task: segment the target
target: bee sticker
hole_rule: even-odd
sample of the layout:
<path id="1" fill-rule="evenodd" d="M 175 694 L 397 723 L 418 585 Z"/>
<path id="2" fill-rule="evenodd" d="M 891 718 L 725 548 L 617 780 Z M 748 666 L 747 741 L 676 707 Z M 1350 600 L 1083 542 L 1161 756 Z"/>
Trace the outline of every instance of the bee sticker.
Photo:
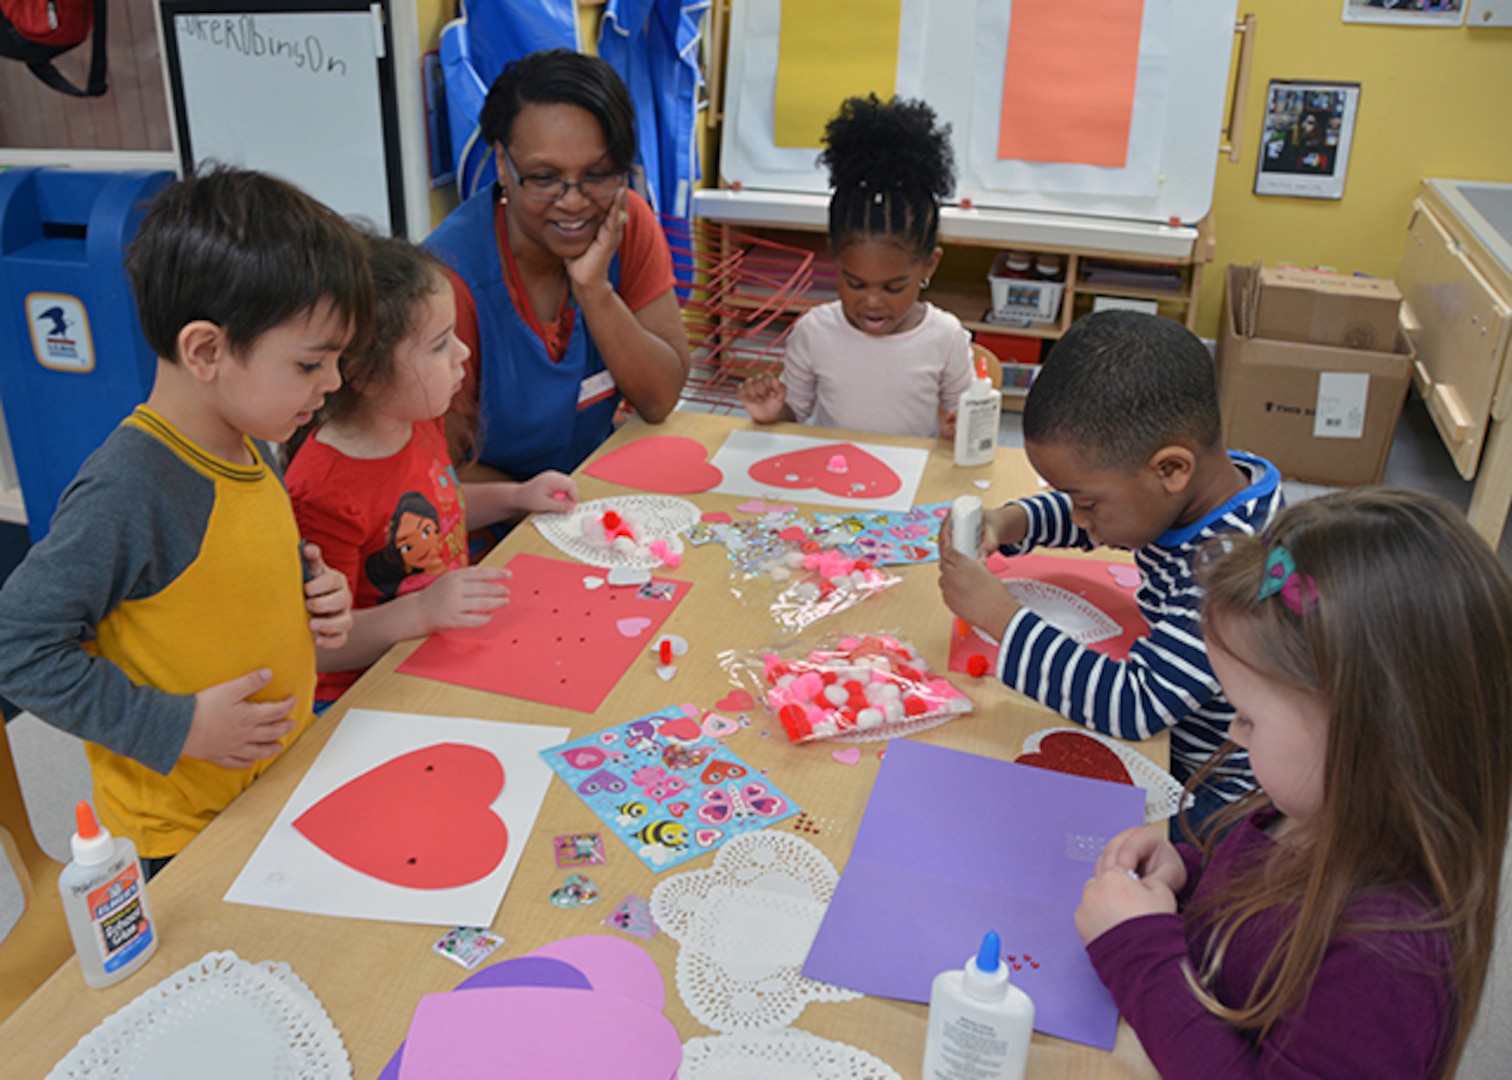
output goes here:
<path id="1" fill-rule="evenodd" d="M 660 865 L 686 849 L 689 837 L 688 829 L 680 823 L 668 819 L 650 823 L 634 833 L 634 838 L 643 844 L 637 853 L 643 858 Z"/>

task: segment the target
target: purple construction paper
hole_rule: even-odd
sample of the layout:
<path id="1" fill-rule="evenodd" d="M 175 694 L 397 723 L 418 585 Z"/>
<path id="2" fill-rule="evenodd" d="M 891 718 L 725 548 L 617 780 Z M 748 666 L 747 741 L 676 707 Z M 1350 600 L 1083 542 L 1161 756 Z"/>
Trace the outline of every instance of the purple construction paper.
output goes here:
<path id="1" fill-rule="evenodd" d="M 963 967 L 987 930 L 998 930 L 1005 954 L 1020 966 L 1009 973 L 1035 1000 L 1037 1031 L 1111 1050 L 1116 1033 L 1117 1009 L 1087 958 L 1072 917 L 1098 854 L 1111 836 L 1143 822 L 1145 796 L 1141 788 L 1078 777 L 904 740 L 893 741 L 880 768 L 850 856 L 802 971 L 804 975 L 869 994 L 927 1003 L 933 978 L 942 970 Z"/>
<path id="2" fill-rule="evenodd" d="M 551 987 L 568 989 L 591 990 L 595 989 L 584 974 L 570 964 L 560 960 L 534 956 L 525 956 L 496 963 L 475 972 L 453 989 L 467 990 L 511 986 Z M 379 1076 L 379 1080 L 399 1080 L 405 1044 L 402 1043 Z"/>

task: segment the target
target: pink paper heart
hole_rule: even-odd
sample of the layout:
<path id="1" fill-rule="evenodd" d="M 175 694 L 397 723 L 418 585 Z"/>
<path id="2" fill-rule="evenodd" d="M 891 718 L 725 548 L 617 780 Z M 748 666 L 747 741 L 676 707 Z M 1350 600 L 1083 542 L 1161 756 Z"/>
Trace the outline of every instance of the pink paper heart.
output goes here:
<path id="1" fill-rule="evenodd" d="M 626 637 L 636 637 L 643 633 L 651 624 L 652 620 L 645 617 L 636 616 L 618 619 L 616 625 L 620 634 Z"/>
<path id="2" fill-rule="evenodd" d="M 703 734 L 712 738 L 722 739 L 737 733 L 741 728 L 735 720 L 714 712 L 709 712 L 703 717 L 702 728 Z"/>
<path id="3" fill-rule="evenodd" d="M 601 457 L 582 470 L 589 475 L 622 486 L 668 494 L 686 494 L 707 491 L 723 481 L 723 472 L 706 460 L 706 448 L 695 440 L 679 436 L 651 436 L 637 439 Z"/>
<path id="4" fill-rule="evenodd" d="M 749 468 L 748 474 L 757 484 L 786 489 L 817 489 L 834 496 L 856 500 L 885 498 L 901 490 L 902 481 L 889 465 L 852 443 L 822 445 L 772 456 L 759 461 Z M 827 466 L 837 452 L 844 454 L 847 466 L 844 473 L 831 472 Z"/>
<path id="5" fill-rule="evenodd" d="M 702 732 L 700 725 L 689 717 L 683 716 L 674 719 L 668 720 L 660 724 L 657 729 L 658 734 L 686 743 L 696 742 L 701 736 Z"/>
<path id="6" fill-rule="evenodd" d="M 853 746 L 840 750 L 833 751 L 831 755 L 836 762 L 846 765 L 854 765 L 858 764 L 861 758 L 861 750 L 857 747 Z"/>
<path id="7" fill-rule="evenodd" d="M 716 707 L 730 711 L 738 712 L 750 708 L 754 705 L 754 701 L 750 694 L 744 689 L 736 689 L 723 698 L 716 701 Z"/>
<path id="8" fill-rule="evenodd" d="M 1107 569 L 1109 574 L 1119 586 L 1130 589 L 1137 589 L 1143 580 L 1137 567 L 1125 564 L 1108 564 Z"/>
<path id="9" fill-rule="evenodd" d="M 801 527 L 796 526 L 792 526 L 779 531 L 776 535 L 778 539 L 797 543 L 801 543 L 808 539 L 807 535 Z"/>

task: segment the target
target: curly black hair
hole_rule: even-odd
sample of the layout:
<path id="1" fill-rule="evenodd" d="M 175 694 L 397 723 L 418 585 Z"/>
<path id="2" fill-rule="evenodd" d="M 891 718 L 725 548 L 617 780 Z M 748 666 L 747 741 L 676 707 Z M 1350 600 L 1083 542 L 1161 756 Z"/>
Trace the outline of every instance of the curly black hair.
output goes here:
<path id="1" fill-rule="evenodd" d="M 950 124 L 940 124 L 933 109 L 924 101 L 896 98 L 884 103 L 874 94 L 844 100 L 837 115 L 827 123 L 819 162 L 829 170 L 833 192 L 829 208 L 829 236 L 832 249 L 836 252 L 857 238 L 887 236 L 903 240 L 919 257 L 927 257 L 936 246 L 940 201 L 954 192 L 955 166 L 950 141 Z"/>

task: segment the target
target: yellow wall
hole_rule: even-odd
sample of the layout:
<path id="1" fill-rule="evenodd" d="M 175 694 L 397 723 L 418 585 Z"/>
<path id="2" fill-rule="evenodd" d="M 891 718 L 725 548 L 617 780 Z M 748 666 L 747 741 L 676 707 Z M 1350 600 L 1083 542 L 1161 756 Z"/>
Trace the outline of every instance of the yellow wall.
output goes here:
<path id="1" fill-rule="evenodd" d="M 1400 261 L 1411 204 L 1419 179 L 1431 177 L 1512 181 L 1512 30 L 1416 28 L 1342 23 L 1340 0 L 1244 0 L 1239 11 L 1256 13 L 1258 25 L 1248 103 L 1242 129 L 1242 160 L 1235 165 L 1222 157 L 1217 170 L 1213 212 L 1217 243 L 1215 267 L 1204 275 L 1198 329 L 1204 337 L 1217 337 L 1223 265 L 1231 263 L 1288 262 L 1324 265 L 1381 276 L 1394 276 Z M 1253 188 L 1268 80 L 1275 78 L 1360 82 L 1359 110 L 1342 201 L 1254 196 Z"/>

